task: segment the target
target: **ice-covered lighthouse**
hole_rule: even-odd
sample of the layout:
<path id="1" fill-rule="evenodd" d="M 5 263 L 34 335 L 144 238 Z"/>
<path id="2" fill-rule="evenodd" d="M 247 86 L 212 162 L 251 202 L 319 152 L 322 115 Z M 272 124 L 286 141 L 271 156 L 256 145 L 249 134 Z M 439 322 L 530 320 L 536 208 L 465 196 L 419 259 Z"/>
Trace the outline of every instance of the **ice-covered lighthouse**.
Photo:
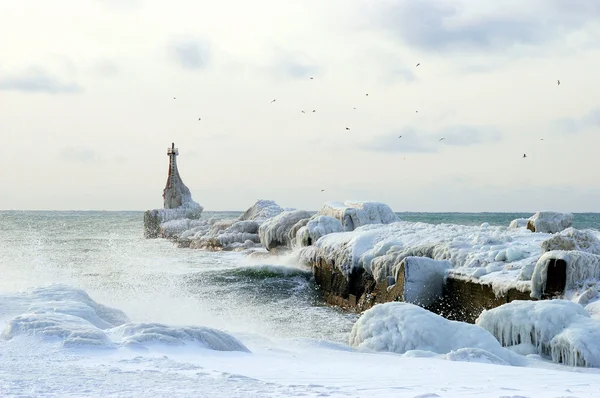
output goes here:
<path id="1" fill-rule="evenodd" d="M 171 147 L 167 149 L 167 154 L 169 158 L 169 162 L 168 175 L 166 185 L 163 191 L 163 209 L 157 209 L 146 211 L 144 215 L 144 229 L 146 238 L 155 238 L 161 236 L 160 229 L 161 224 L 172 220 L 183 219 L 196 219 L 200 218 L 203 208 L 193 200 L 189 189 L 183 182 L 179 173 L 177 163 L 177 157 L 179 153 L 173 142 Z"/>

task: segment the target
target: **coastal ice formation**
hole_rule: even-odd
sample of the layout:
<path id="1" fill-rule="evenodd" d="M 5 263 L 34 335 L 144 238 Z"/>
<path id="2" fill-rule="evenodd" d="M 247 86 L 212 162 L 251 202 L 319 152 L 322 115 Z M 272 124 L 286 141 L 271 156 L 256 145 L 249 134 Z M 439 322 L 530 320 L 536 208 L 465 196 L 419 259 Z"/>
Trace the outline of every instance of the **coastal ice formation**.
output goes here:
<path id="1" fill-rule="evenodd" d="M 589 313 L 580 305 L 566 300 L 548 300 L 544 301 L 515 301 L 484 312 L 477 319 L 476 324 L 493 334 L 502 345 L 523 353 L 535 353 L 549 357 L 555 362 L 560 362 L 573 366 L 583 366 L 600 367 L 600 321 L 591 318 Z"/>
<path id="2" fill-rule="evenodd" d="M 556 212 L 542 211 L 543 212 L 538 212 L 528 219 L 527 228 L 533 232 L 550 233 L 556 233 L 572 226 L 573 220 L 573 214 L 569 213 L 560 213 Z"/>
<path id="3" fill-rule="evenodd" d="M 512 220 L 509 225 L 510 230 L 511 229 L 522 228 L 526 228 L 528 223 L 529 219 L 525 218 L 517 218 L 519 219 Z"/>
<path id="4" fill-rule="evenodd" d="M 293 210 L 291 211 L 285 211 L 272 218 L 265 221 L 259 228 L 259 235 L 261 244 L 268 250 L 270 250 L 278 246 L 291 247 L 292 243 L 295 239 L 295 233 L 303 226 L 302 222 L 305 226 L 312 214 L 302 210 Z"/>
<path id="5" fill-rule="evenodd" d="M 164 344 L 173 345 L 196 344 L 204 348 L 221 351 L 249 351 L 243 344 L 233 337 L 219 330 L 203 327 L 174 327 L 162 324 L 132 323 L 122 311 L 95 302 L 85 291 L 62 284 L 56 284 L 45 287 L 35 288 L 17 298 L 24 304 L 20 309 L 23 313 L 8 320 L 6 325 L 0 334 L 0 338 L 8 340 L 18 337 L 34 337 L 50 342 L 58 342 L 67 347 L 85 346 L 115 349 L 124 346 L 142 348 L 149 344 Z"/>
<path id="6" fill-rule="evenodd" d="M 600 255 L 590 253 L 582 251 L 571 251 L 555 250 L 543 254 L 536 263 L 531 278 L 531 296 L 540 300 L 546 290 L 547 284 L 548 270 L 550 266 L 556 266 L 557 260 L 563 261 L 565 265 L 565 282 L 564 291 L 576 291 L 587 288 L 592 280 L 596 285 L 600 279 Z"/>
<path id="7" fill-rule="evenodd" d="M 415 304 L 424 307 L 431 305 L 443 295 L 443 287 L 446 271 L 452 268 L 452 264 L 446 260 L 434 260 L 424 257 L 414 257 L 410 256 L 403 259 L 399 265 L 397 270 L 392 269 L 392 274 L 395 275 L 394 282 L 403 276 L 397 275 L 400 270 L 404 270 L 404 297 L 403 295 L 404 302 Z M 393 285 L 387 288 L 393 288 Z"/>
<path id="8" fill-rule="evenodd" d="M 252 247 L 260 243 L 259 228 L 265 221 L 272 219 L 285 211 L 290 211 L 294 209 L 285 209 L 276 204 L 274 201 L 266 200 L 259 200 L 239 217 L 234 219 L 214 220 L 209 220 L 205 221 L 203 226 L 181 234 L 181 238 L 190 241 L 189 247 L 197 249 L 222 250 L 247 249 Z"/>
<path id="9" fill-rule="evenodd" d="M 541 244 L 542 249 L 542 253 L 544 253 L 555 250 L 573 250 L 582 251 L 594 254 L 600 255 L 600 241 L 596 235 L 589 231 L 583 230 L 578 230 L 571 227 L 556 234 Z"/>
<path id="10" fill-rule="evenodd" d="M 528 264 L 535 264 L 541 253 L 541 243 L 552 236 L 550 234 L 532 233 L 525 229 L 510 230 L 504 227 L 481 227 L 445 224 L 438 225 L 400 221 L 384 225 L 367 225 L 350 232 L 336 233 L 325 235 L 311 246 L 299 249 L 298 256 L 304 263 L 311 264 L 323 259 L 337 268 L 347 277 L 357 268 L 362 268 L 379 282 L 394 276 L 393 272 L 403 259 L 410 256 L 426 257 L 436 260 L 448 260 L 454 268 L 448 272 L 458 277 L 491 283 L 497 295 L 511 288 L 516 288 L 522 291 L 529 289 L 529 281 L 519 280 L 520 270 Z"/>
<path id="11" fill-rule="evenodd" d="M 399 220 L 398 218 L 389 206 L 383 203 L 368 201 L 347 201 L 343 203 L 339 202 L 326 202 L 319 212 L 319 215 L 329 216 L 338 219 L 344 227 L 344 231 L 351 231 L 358 227 L 370 224 L 388 224 Z"/>
<path id="12" fill-rule="evenodd" d="M 493 335 L 479 326 L 455 321 L 450 321 L 418 306 L 407 303 L 394 302 L 378 305 L 364 312 L 354 325 L 351 332 L 349 340 L 349 344 L 360 349 L 375 351 L 384 351 L 404 354 L 416 350 L 448 355 L 448 359 L 455 360 L 462 360 L 501 364 L 521 365 L 523 361 L 519 356 L 502 347 Z"/>
<path id="13" fill-rule="evenodd" d="M 316 215 L 309 220 L 306 225 L 302 227 L 297 231 L 296 238 L 296 246 L 309 246 L 311 245 L 323 236 L 331 233 L 335 233 L 344 231 L 344 228 L 341 222 L 337 219 L 332 217 L 320 215 Z"/>

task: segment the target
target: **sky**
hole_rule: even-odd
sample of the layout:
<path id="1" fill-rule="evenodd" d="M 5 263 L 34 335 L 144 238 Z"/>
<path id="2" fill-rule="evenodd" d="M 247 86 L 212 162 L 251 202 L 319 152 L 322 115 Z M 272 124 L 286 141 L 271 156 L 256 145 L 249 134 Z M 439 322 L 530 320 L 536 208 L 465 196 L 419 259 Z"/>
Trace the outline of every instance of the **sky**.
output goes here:
<path id="1" fill-rule="evenodd" d="M 388 203 L 395 211 L 600 211 L 600 158 L 595 152 L 600 140 L 600 2 L 588 0 L 394 0 L 254 0 L 189 1 L 179 0 L 0 0 L 0 210 L 143 210 L 161 207 L 168 169 L 167 149 L 173 141 L 179 150 L 178 164 L 182 179 L 205 210 L 245 210 L 258 199 L 271 199 L 283 206 L 317 211 L 325 201 L 372 200 Z"/>

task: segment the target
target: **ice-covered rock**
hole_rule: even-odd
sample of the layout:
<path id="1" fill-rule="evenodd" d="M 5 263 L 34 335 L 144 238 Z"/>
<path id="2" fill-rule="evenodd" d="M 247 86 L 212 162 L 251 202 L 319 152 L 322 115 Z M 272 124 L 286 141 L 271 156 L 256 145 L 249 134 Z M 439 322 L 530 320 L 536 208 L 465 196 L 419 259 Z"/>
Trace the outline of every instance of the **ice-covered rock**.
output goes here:
<path id="1" fill-rule="evenodd" d="M 285 209 L 279 206 L 278 204 L 271 200 L 259 200 L 243 213 L 239 218 L 240 221 L 253 220 L 261 223 L 268 219 L 272 218 L 278 215 L 285 210 L 294 210 L 292 209 Z"/>
<path id="2" fill-rule="evenodd" d="M 350 345 L 356 347 L 373 351 L 380 351 L 393 352 L 402 354 L 413 350 L 428 351 L 440 354 L 448 354 L 454 351 L 451 357 L 456 360 L 462 356 L 467 359 L 473 355 L 466 355 L 465 351 L 457 352 L 462 349 L 478 349 L 477 354 L 489 358 L 498 358 L 502 361 L 515 365 L 520 364 L 520 358 L 515 354 L 503 348 L 492 334 L 478 326 L 455 321 L 451 321 L 417 306 L 407 303 L 393 302 L 377 305 L 363 313 L 354 325 L 351 332 L 349 340 Z"/>
<path id="3" fill-rule="evenodd" d="M 209 232 L 199 237 L 195 236 L 190 245 L 190 248 L 197 249 L 221 250 L 240 249 L 250 247 L 260 242 L 258 232 L 259 225 L 256 221 L 250 220 L 245 221 L 233 220 L 221 220 L 214 223 L 213 226 Z"/>
<path id="4" fill-rule="evenodd" d="M 186 218 L 184 219 L 177 219 L 165 222 L 160 225 L 160 236 L 167 238 L 173 238 L 181 236 L 185 232 L 189 230 L 202 225 L 202 222 L 197 220 L 191 220 Z"/>
<path id="5" fill-rule="evenodd" d="M 345 231 L 351 231 L 358 227 L 370 224 L 387 224 L 398 221 L 398 217 L 389 206 L 383 203 L 368 201 L 345 201 L 344 203 L 338 202 L 328 202 L 324 204 L 318 214 L 335 218 L 339 220 L 344 227 Z"/>
<path id="6" fill-rule="evenodd" d="M 525 218 L 517 218 L 519 219 L 512 220 L 509 225 L 508 229 L 526 228 L 528 223 L 529 219 Z"/>
<path id="7" fill-rule="evenodd" d="M 206 327 L 172 327 L 164 324 L 156 323 L 128 323 L 112 329 L 107 333 L 114 338 L 118 338 L 124 346 L 155 344 L 180 345 L 191 343 L 196 343 L 208 349 L 220 351 L 237 351 L 250 352 L 246 346 L 234 337 L 222 331 Z"/>
<path id="8" fill-rule="evenodd" d="M 478 348 L 462 348 L 457 350 L 449 352 L 446 356 L 446 359 L 453 361 L 468 362 L 489 364 L 502 365 L 509 365 L 509 363 L 497 356 L 488 351 Z"/>
<path id="9" fill-rule="evenodd" d="M 274 217 L 263 222 L 259 228 L 259 235 L 261 244 L 268 250 L 272 249 L 279 246 L 284 246 L 291 247 L 293 237 L 289 235 L 289 231 L 301 220 L 310 218 L 311 214 L 302 210 L 294 210 L 292 211 L 285 211 Z"/>
<path id="10" fill-rule="evenodd" d="M 452 274 L 467 278 L 475 278 L 490 285 L 500 294 L 511 288 L 517 288 L 522 291 L 529 289 L 529 283 L 518 279 L 522 267 L 535 264 L 541 254 L 540 243 L 549 238 L 549 234 L 533 234 L 525 229 L 510 230 L 504 227 L 489 227 L 484 229 L 474 226 L 443 224 L 438 225 L 400 221 L 383 225 L 367 225 L 348 232 L 334 233 L 323 236 L 311 246 L 298 250 L 298 255 L 302 262 L 310 265 L 324 261 L 338 269 L 348 278 L 356 269 L 363 269 L 379 282 L 385 280 L 389 275 L 395 277 L 393 271 L 403 259 L 410 256 L 427 257 L 436 260 L 448 260 L 452 265 Z"/>
<path id="11" fill-rule="evenodd" d="M 542 211 L 543 212 L 538 212 L 528 219 L 527 228 L 533 232 L 550 233 L 557 233 L 572 226 L 574 215 L 570 213 L 565 213 Z"/>
<path id="12" fill-rule="evenodd" d="M 404 282 L 404 302 L 410 303 L 424 307 L 431 305 L 442 296 L 444 280 L 447 270 L 452 268 L 452 264 L 446 260 L 434 260 L 423 257 L 414 257 L 410 256 L 403 259 L 397 271 L 392 270 L 396 281 L 403 276 Z M 405 272 L 402 276 L 397 274 L 401 269 Z"/>
<path id="13" fill-rule="evenodd" d="M 556 250 L 571 251 L 583 251 L 594 254 L 600 255 L 600 241 L 592 231 L 582 230 L 578 230 L 571 227 L 564 230 L 554 235 L 541 243 L 542 253 Z"/>
<path id="14" fill-rule="evenodd" d="M 533 271 L 531 279 L 531 297 L 541 299 L 543 295 L 546 291 L 548 279 L 548 270 L 551 265 L 556 266 L 557 261 L 564 261 L 566 268 L 566 276 L 564 290 L 576 290 L 580 288 L 579 284 L 587 280 L 600 281 L 600 256 L 586 252 L 580 251 L 550 251 L 542 255 L 537 262 Z"/>
<path id="15" fill-rule="evenodd" d="M 600 321 L 591 318 L 589 314 L 581 305 L 565 300 L 547 300 L 543 301 L 515 301 L 490 310 L 484 311 L 476 321 L 477 325 L 492 333 L 503 346 L 529 345 L 535 347 L 537 353 L 551 358 L 556 362 L 560 362 L 573 366 L 600 366 L 600 345 L 596 342 L 600 341 Z"/>
<path id="16" fill-rule="evenodd" d="M 309 246 L 311 245 L 323 236 L 331 233 L 335 233 L 345 231 L 341 221 L 335 218 L 327 216 L 317 215 L 309 220 L 305 227 L 301 228 L 296 235 L 296 242 L 297 246 Z"/>

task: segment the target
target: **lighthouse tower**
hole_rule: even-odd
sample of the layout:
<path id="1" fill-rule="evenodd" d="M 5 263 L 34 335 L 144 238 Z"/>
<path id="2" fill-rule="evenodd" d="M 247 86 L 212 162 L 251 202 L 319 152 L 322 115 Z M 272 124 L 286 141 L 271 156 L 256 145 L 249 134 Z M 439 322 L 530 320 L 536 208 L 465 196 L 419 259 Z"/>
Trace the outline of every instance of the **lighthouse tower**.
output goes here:
<path id="1" fill-rule="evenodd" d="M 174 209 L 183 205 L 185 202 L 192 202 L 191 193 L 187 186 L 183 182 L 179 174 L 177 166 L 177 156 L 179 155 L 178 151 L 173 142 L 171 147 L 167 149 L 167 154 L 169 157 L 169 162 L 168 177 L 166 185 L 163 191 L 164 207 L 166 209 Z"/>

